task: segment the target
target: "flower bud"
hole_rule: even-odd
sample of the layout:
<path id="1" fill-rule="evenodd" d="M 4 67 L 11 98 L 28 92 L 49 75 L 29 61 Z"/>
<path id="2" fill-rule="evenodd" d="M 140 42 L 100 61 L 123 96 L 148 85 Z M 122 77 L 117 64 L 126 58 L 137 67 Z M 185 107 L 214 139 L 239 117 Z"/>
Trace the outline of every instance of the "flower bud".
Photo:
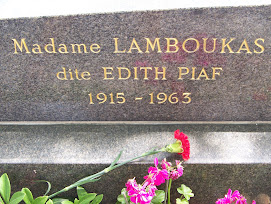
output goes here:
<path id="1" fill-rule="evenodd" d="M 178 139 L 175 143 L 171 144 L 170 143 L 167 147 L 166 145 L 166 152 L 175 153 L 183 153 L 184 149 L 183 151 L 182 144 L 183 143 L 179 140 Z"/>

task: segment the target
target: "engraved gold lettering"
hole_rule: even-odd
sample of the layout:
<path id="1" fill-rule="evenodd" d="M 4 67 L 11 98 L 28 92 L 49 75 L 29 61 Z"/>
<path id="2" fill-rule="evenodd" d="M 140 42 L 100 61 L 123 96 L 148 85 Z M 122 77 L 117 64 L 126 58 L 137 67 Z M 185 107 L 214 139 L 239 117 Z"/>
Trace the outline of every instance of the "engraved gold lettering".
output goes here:
<path id="1" fill-rule="evenodd" d="M 179 103 L 178 93 L 179 94 L 181 94 L 176 92 L 169 94 L 167 94 L 163 92 L 158 93 L 154 99 L 154 94 L 153 92 L 149 94 L 150 98 L 149 104 L 163 104 L 167 102 L 167 101 L 171 104 L 175 104 Z M 180 102 L 187 104 L 191 102 L 191 96 L 190 98 L 191 93 L 182 93 L 182 97 L 181 96 Z"/>
<path id="2" fill-rule="evenodd" d="M 167 100 L 167 95 L 164 93 L 159 93 L 157 94 L 158 104 L 162 104 L 166 102 Z"/>
<path id="3" fill-rule="evenodd" d="M 154 93 L 149 94 L 150 96 L 150 100 L 149 104 L 154 104 L 154 102 L 153 97 Z"/>
<path id="4" fill-rule="evenodd" d="M 140 67 L 140 71 L 143 70 L 144 70 L 144 80 L 149 80 L 148 77 L 148 70 L 152 70 L 152 67 Z"/>
<path id="5" fill-rule="evenodd" d="M 111 72 L 113 71 L 113 67 L 103 67 L 104 71 L 104 80 L 110 80 L 115 78 L 112 76 L 113 73 Z M 111 75 L 111 76 L 112 77 L 108 77 L 108 75 Z"/>
<path id="6" fill-rule="evenodd" d="M 90 80 L 91 79 L 90 74 L 91 73 L 84 71 L 86 72 L 82 72 L 81 75 L 82 79 L 86 80 Z"/>
<path id="7" fill-rule="evenodd" d="M 116 104 L 114 103 L 122 104 L 126 102 L 125 96 L 123 92 L 121 93 L 115 93 L 117 94 L 112 93 L 108 94 L 101 92 L 96 95 L 96 99 L 97 99 L 99 104 L 102 104 L 108 101 L 106 100 L 109 99 L 109 104 Z M 90 100 L 89 104 L 96 104 L 93 102 L 93 98 L 92 93 L 87 94 L 89 95 L 89 102 Z M 95 97 L 95 94 L 94 95 Z"/>
<path id="8" fill-rule="evenodd" d="M 195 80 L 200 80 L 201 77 L 205 77 L 207 79 L 205 80 L 210 80 L 205 70 L 205 68 L 202 68 L 202 69 L 197 79 Z"/>
<path id="9" fill-rule="evenodd" d="M 83 80 L 81 79 L 80 79 L 78 75 L 78 71 L 79 70 L 75 69 L 75 73 L 77 81 L 78 80 Z"/>
<path id="10" fill-rule="evenodd" d="M 89 100 L 90 100 L 89 104 L 95 104 L 93 102 L 92 93 L 87 94 L 89 95 Z"/>
<path id="11" fill-rule="evenodd" d="M 58 72 L 56 75 L 59 80 L 76 80 L 74 79 L 79 80 L 89 80 L 91 79 L 90 74 L 89 72 L 85 71 L 80 74 L 80 72 L 76 68 L 73 72 L 72 69 L 69 69 L 67 72 L 65 67 L 62 67 L 62 69 L 63 71 Z M 67 73 L 68 71 L 68 75 L 67 77 Z M 74 76 L 75 73 L 75 78 Z M 80 77 L 81 75 L 81 79 Z"/>
<path id="12" fill-rule="evenodd" d="M 132 53 L 132 50 L 136 49 L 137 51 L 138 49 L 138 53 L 143 53 L 138 45 L 136 40 L 134 39 L 136 38 L 133 38 L 129 51 L 126 53 Z"/>
<path id="13" fill-rule="evenodd" d="M 200 45 L 197 39 L 193 38 L 189 38 L 185 40 L 182 45 L 183 50 L 188 53 L 193 53 L 197 51 L 198 50 L 199 50 Z M 185 44 L 189 41 L 195 41 L 196 43 L 196 48 L 192 51 L 187 50 L 185 45 L 187 45 Z"/>
<path id="14" fill-rule="evenodd" d="M 227 38 L 223 38 L 222 41 L 222 49 L 220 53 L 225 53 L 225 47 L 227 47 L 229 51 L 229 53 L 234 53 L 231 48 L 229 44 L 234 40 L 236 39 L 234 38 L 230 38 L 230 41 L 226 43 Z"/>
<path id="15" fill-rule="evenodd" d="M 195 73 L 196 67 L 192 67 L 192 75 L 191 80 L 195 80 Z"/>
<path id="16" fill-rule="evenodd" d="M 162 67 L 163 71 L 159 71 L 159 69 L 158 71 L 159 67 L 155 67 L 155 79 L 153 80 L 159 80 L 158 75 L 158 74 L 162 74 L 163 78 L 162 76 L 162 80 L 166 80 L 166 67 Z"/>
<path id="17" fill-rule="evenodd" d="M 252 54 L 252 52 L 251 52 L 247 43 L 246 39 L 245 38 L 239 49 L 236 53 L 241 53 L 241 49 L 242 50 L 248 51 L 246 53 Z M 245 46 L 244 48 L 242 47 Z"/>
<path id="18" fill-rule="evenodd" d="M 117 99 L 121 99 L 117 101 L 117 103 L 121 104 L 125 103 L 126 100 L 124 96 L 124 93 L 117 93 L 116 96 Z"/>
<path id="19" fill-rule="evenodd" d="M 216 75 L 220 76 L 220 72 L 215 72 L 218 70 L 224 71 L 223 70 L 221 67 L 212 67 L 213 72 L 212 76 L 212 80 L 216 80 Z"/>
<path id="20" fill-rule="evenodd" d="M 216 47 L 216 41 L 217 39 L 216 38 L 212 38 L 213 40 L 213 49 L 211 51 L 207 51 L 207 47 L 206 49 L 207 45 L 207 42 L 208 38 L 203 38 L 203 48 L 204 52 L 209 53 L 213 53 L 215 51 Z"/>
<path id="21" fill-rule="evenodd" d="M 258 51 L 254 49 L 254 53 L 258 53 L 257 54 L 265 52 L 264 51 L 264 46 L 258 43 L 258 41 L 262 41 L 264 44 L 264 39 L 263 38 L 259 38 L 254 41 L 254 42 L 257 47 L 261 48 L 261 51 Z"/>
<path id="22" fill-rule="evenodd" d="M 131 72 L 128 68 L 124 67 L 117 67 L 119 75 L 119 79 L 121 80 L 125 80 L 130 78 L 131 74 Z M 125 70 L 127 74 L 126 73 L 126 77 L 123 77 L 122 74 L 122 70 Z"/>
<path id="23" fill-rule="evenodd" d="M 165 38 L 167 41 L 167 48 L 166 53 L 174 53 L 178 52 L 179 48 L 177 45 L 178 44 L 178 40 L 175 38 Z M 171 41 L 174 41 L 174 44 L 171 44 Z M 175 47 L 175 50 L 170 49 L 173 48 L 174 49 Z"/>
<path id="24" fill-rule="evenodd" d="M 57 74 L 57 78 L 61 80 L 68 80 L 66 76 L 66 68 L 62 67 L 63 71 L 64 72 L 58 72 Z M 63 75 L 61 78 L 60 74 Z"/>
<path id="25" fill-rule="evenodd" d="M 114 54 L 115 53 L 125 53 L 126 51 L 126 49 L 122 50 L 124 51 L 119 51 L 118 46 L 118 38 L 114 38 L 115 48 Z"/>
<path id="26" fill-rule="evenodd" d="M 145 38 L 147 43 L 146 48 L 146 52 L 144 53 L 150 53 L 149 49 L 149 45 L 151 48 L 153 52 L 155 48 L 155 46 L 157 43 L 157 53 L 162 53 L 160 46 L 160 41 L 159 43 L 160 38 L 155 38 L 154 43 L 151 42 L 149 38 Z"/>
<path id="27" fill-rule="evenodd" d="M 70 75 L 70 80 L 74 80 L 73 75 L 71 69 L 68 70 L 70 71 L 68 71 Z"/>
<path id="28" fill-rule="evenodd" d="M 179 100 L 177 96 L 177 93 L 171 93 L 173 94 L 169 95 L 168 100 L 171 104 L 175 104 L 179 102 Z"/>
<path id="29" fill-rule="evenodd" d="M 59 44 L 60 47 L 58 49 L 59 53 L 64 53 L 62 54 L 67 53 L 68 53 L 67 48 L 65 44 Z"/>
<path id="30" fill-rule="evenodd" d="M 96 97 L 100 102 L 98 103 L 101 104 L 103 103 L 106 102 L 107 98 L 107 95 L 103 93 L 98 93 Z"/>
<path id="31" fill-rule="evenodd" d="M 183 75 L 187 75 L 189 73 L 189 69 L 186 67 L 178 67 L 179 69 L 179 75 L 178 80 L 183 80 L 182 76 L 183 78 Z"/>
<path id="32" fill-rule="evenodd" d="M 43 53 L 41 50 L 41 49 L 40 45 L 36 44 L 34 44 L 32 50 L 32 51 L 34 54 Z M 35 46 L 35 47 L 34 48 L 34 46 Z M 36 50 L 37 50 L 37 51 L 36 52 Z"/>
<path id="33" fill-rule="evenodd" d="M 111 93 L 109 94 L 110 98 L 110 103 L 108 104 L 115 104 L 114 100 L 113 93 Z"/>
<path id="34" fill-rule="evenodd" d="M 191 93 L 183 93 L 184 99 L 187 99 L 187 101 L 182 100 L 184 101 L 181 102 L 187 104 L 191 102 L 191 96 L 190 98 Z"/>
<path id="35" fill-rule="evenodd" d="M 87 49 L 85 44 L 71 44 L 72 48 L 72 53 L 82 53 L 81 49 L 81 45 L 82 47 L 83 45 L 84 53 L 90 53 L 86 51 L 88 50 Z M 75 48 L 75 47 L 77 47 L 77 52 Z"/>
<path id="36" fill-rule="evenodd" d="M 98 53 L 102 50 L 100 50 L 100 45 L 96 44 L 92 44 L 90 47 L 90 51 L 94 53 Z"/>
<path id="37" fill-rule="evenodd" d="M 201 68 L 199 75 L 196 71 L 198 69 L 195 67 L 190 68 L 184 67 L 178 67 L 179 71 L 179 73 L 178 80 L 182 80 L 186 78 L 192 80 L 199 80 L 203 79 L 207 80 L 216 80 L 216 76 L 220 76 L 221 72 L 222 70 L 223 72 L 223 68 L 219 67 L 212 67 L 212 74 L 211 72 L 210 74 L 211 70 L 207 69 L 207 71 L 205 68 Z M 212 78 L 210 79 L 211 78 L 207 75 L 212 75 Z M 208 74 L 207 73 L 208 71 Z"/>
<path id="38" fill-rule="evenodd" d="M 134 67 L 134 78 L 135 80 L 139 80 L 137 73 L 137 67 Z"/>
<path id="39" fill-rule="evenodd" d="M 23 51 L 23 47 L 25 49 L 26 53 L 31 53 L 28 49 L 27 44 L 26 46 L 25 40 L 23 37 L 21 40 L 20 46 L 17 40 L 16 39 L 12 39 L 14 43 L 14 54 L 15 54 L 19 53 L 17 51 L 17 46 L 18 48 L 22 53 Z"/>
<path id="40" fill-rule="evenodd" d="M 45 45 L 44 50 L 48 53 L 56 53 L 55 48 L 54 38 L 49 38 L 51 41 L 51 43 Z M 51 49 L 50 51 L 48 48 L 49 46 Z"/>

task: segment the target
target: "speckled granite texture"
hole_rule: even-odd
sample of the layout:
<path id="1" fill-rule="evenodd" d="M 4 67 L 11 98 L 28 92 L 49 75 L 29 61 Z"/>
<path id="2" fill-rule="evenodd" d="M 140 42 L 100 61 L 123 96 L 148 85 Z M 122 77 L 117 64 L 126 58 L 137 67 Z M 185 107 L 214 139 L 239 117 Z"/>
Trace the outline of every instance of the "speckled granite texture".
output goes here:
<path id="1" fill-rule="evenodd" d="M 53 186 L 52 192 L 58 190 L 82 177 L 98 172 L 110 164 L 120 150 L 124 150 L 122 161 L 138 155 L 154 147 L 160 147 L 173 141 L 173 131 L 179 128 L 189 135 L 191 146 L 191 159 L 184 166 L 184 176 L 174 183 L 174 188 L 183 183 L 191 187 L 197 196 L 191 200 L 191 204 L 210 204 L 215 202 L 218 197 L 223 197 L 229 188 L 238 189 L 249 199 L 254 199 L 261 194 L 271 196 L 271 150 L 271 130 L 270 125 L 261 124 L 257 125 L 138 125 L 133 125 L 18 125 L 0 125 L 0 141 L 1 145 L 0 152 L 0 173 L 7 172 L 10 176 L 14 191 L 28 185 L 37 195 L 46 190 L 46 185 L 35 185 L 34 181 L 39 179 L 51 181 Z M 89 191 L 105 194 L 103 204 L 114 204 L 120 191 L 124 186 L 127 179 L 135 177 L 142 182 L 142 177 L 146 174 L 149 166 L 153 165 L 154 156 L 150 156 L 118 169 L 103 177 L 100 182 L 86 185 Z M 180 155 L 158 154 L 159 161 L 167 156 L 168 161 L 174 161 Z M 76 191 L 71 191 L 62 196 L 74 196 Z M 173 190 L 173 198 L 178 194 Z M 268 204 L 262 202 L 256 204 Z"/>
<path id="2" fill-rule="evenodd" d="M 258 7 L 220 8 L 188 9 L 163 11 L 131 12 L 107 14 L 83 15 L 0 20 L 0 107 L 0 121 L 116 121 L 181 121 L 270 121 L 271 116 L 270 107 L 270 34 L 271 30 L 270 6 Z M 175 98 L 166 99 L 166 103 L 158 104 L 157 96 L 158 93 L 165 93 L 168 98 L 172 93 L 176 93 L 180 103 L 170 104 L 169 99 L 174 103 Z M 167 38 L 177 38 L 179 51 L 175 53 L 167 53 Z M 131 77 L 126 80 L 119 80 L 117 67 L 126 67 L 131 73 Z M 149 47 L 150 53 L 146 53 L 147 45 L 146 37 L 153 43 L 156 38 L 160 38 L 160 53 L 156 44 L 153 52 Z M 161 67 L 166 67 L 166 80 L 155 80 L 155 66 L 159 72 L 163 71 Z M 73 80 L 61 80 L 57 78 L 57 73 L 63 71 L 63 66 L 66 71 L 66 77 L 70 79 L 69 68 L 73 74 Z M 53 38 L 56 53 L 45 52 L 45 45 L 52 43 Z M 86 54 L 82 46 L 80 54 L 77 47 L 73 54 L 71 44 L 86 44 Z M 96 95 L 104 92 L 107 96 L 107 101 L 100 105 Z M 144 69 L 134 74 L 134 67 L 152 67 L 148 72 L 146 81 Z M 90 52 L 90 46 L 96 43 L 101 47 L 101 51 L 97 53 Z M 114 53 L 115 47 L 114 38 L 118 38 L 118 51 L 126 49 L 126 53 Z M 103 67 L 113 67 L 106 72 L 110 72 L 106 77 L 115 79 L 104 80 Z M 188 67 L 183 69 L 182 73 L 190 72 L 179 79 L 179 72 L 178 67 Z M 191 93 L 191 103 L 185 104 L 180 101 L 189 102 L 183 93 Z M 23 38 L 30 53 L 26 53 L 25 47 L 19 50 Z M 216 38 L 215 52 L 211 53 L 213 46 L 213 38 Z M 128 76 L 128 71 L 124 70 L 122 74 L 123 79 Z M 53 52 L 54 48 L 50 44 L 46 50 Z M 220 67 L 224 70 L 216 70 L 214 74 L 212 67 Z M 208 38 L 206 48 L 204 52 L 204 38 Z M 116 104 L 110 104 L 111 98 L 110 93 L 114 93 L 112 101 Z M 94 104 L 89 104 L 91 92 Z M 188 40 L 183 49 L 183 44 L 189 37 L 193 40 Z M 18 44 L 14 46 L 13 39 L 17 40 Z M 189 53 L 184 49 L 197 52 Z M 169 44 L 174 44 L 175 40 L 171 40 Z M 82 76 L 82 72 L 89 72 L 90 76 L 86 73 Z M 60 78 L 64 78 L 64 74 L 60 73 Z M 123 94 L 125 98 L 125 103 L 116 103 L 123 102 Z M 133 48 L 129 54 L 130 45 Z M 162 73 L 157 78 L 162 79 Z M 104 94 L 98 96 L 104 99 Z M 142 96 L 142 100 L 135 99 Z M 33 54 L 39 51 L 44 53 Z M 133 37 L 137 44 L 133 43 Z M 171 51 L 177 48 L 171 47 Z M 140 47 L 142 53 L 138 53 Z M 164 94 L 158 96 L 164 98 Z M 16 48 L 18 53 L 14 54 Z M 151 97 L 153 92 L 153 103 Z M 199 46 L 197 51 L 197 41 Z M 223 38 L 225 42 L 223 47 Z M 76 69 L 78 74 L 76 78 Z"/>
<path id="3" fill-rule="evenodd" d="M 162 125 L 48 125 L 6 126 L 0 126 L 0 144 L 4 144 L 0 149 L 0 163 L 40 163 L 59 164 L 63 163 L 84 164 L 110 164 L 122 149 L 124 153 L 121 159 L 123 161 L 141 154 L 151 149 L 156 147 L 160 148 L 175 141 L 173 132 L 177 129 L 180 129 L 190 136 L 191 148 L 191 158 L 189 163 L 222 163 L 226 164 L 241 163 L 271 163 L 271 153 L 270 149 L 271 143 L 271 129 L 270 125 L 168 125 Z M 140 161 L 153 163 L 153 157 L 148 157 Z M 158 159 L 162 160 L 168 154 L 160 154 Z"/>
<path id="4" fill-rule="evenodd" d="M 191 200 L 191 204 L 210 204 L 215 202 L 217 198 L 223 197 L 229 188 L 240 190 L 249 200 L 257 198 L 257 204 L 270 204 L 262 200 L 271 196 L 271 153 L 270 60 L 271 6 L 260 7 L 214 8 L 85 15 L 0 20 L 0 174 L 7 172 L 11 179 L 13 192 L 27 186 L 38 196 L 46 192 L 46 187 L 41 184 L 36 185 L 33 181 L 41 179 L 51 181 L 53 186 L 53 192 L 62 188 L 85 176 L 92 174 L 108 166 L 120 151 L 124 150 L 122 161 L 142 153 L 154 147 L 161 147 L 174 141 L 173 133 L 177 128 L 189 135 L 191 146 L 191 158 L 185 165 L 184 176 L 173 184 L 174 188 L 183 183 L 191 187 L 196 197 Z M 88 191 L 104 194 L 103 204 L 114 204 L 127 179 L 135 177 L 141 180 L 153 162 L 154 156 L 131 163 L 104 176 L 100 182 L 86 185 Z M 147 48 L 146 38 L 153 42 L 160 37 L 160 48 Z M 165 157 L 172 161 L 180 157 L 161 153 L 159 160 Z M 125 53 L 114 53 L 115 48 L 114 39 L 118 38 L 118 50 L 122 51 L 126 49 Z M 121 77 L 126 78 L 131 73 L 130 79 L 118 79 L 118 66 L 123 71 Z M 179 49 L 177 53 L 167 53 L 167 46 L 170 50 Z M 97 43 L 101 48 L 100 53 L 94 53 L 89 50 L 97 51 Z M 71 191 L 62 196 L 74 196 L 75 191 Z M 176 38 L 176 46 L 167 45 L 167 37 L 173 45 Z M 216 49 L 212 53 L 213 41 L 216 41 Z M 78 44 L 82 51 L 74 45 L 74 52 L 71 44 Z M 206 48 L 203 42 L 208 38 Z M 179 101 L 176 105 L 175 95 Z M 160 73 L 165 70 L 166 76 Z M 172 192 L 174 198 L 177 192 Z M 149 70 L 144 73 L 146 66 Z"/>
<path id="5" fill-rule="evenodd" d="M 264 164 L 237 164 L 233 165 L 217 164 L 189 164 L 185 166 L 185 172 L 182 178 L 173 183 L 172 198 L 177 198 L 177 193 L 176 188 L 183 184 L 191 187 L 195 193 L 195 197 L 191 199 L 190 204 L 214 204 L 217 199 L 224 196 L 229 188 L 238 189 L 245 195 L 249 203 L 260 194 L 270 195 L 271 166 Z M 52 192 L 59 190 L 68 185 L 84 177 L 101 170 L 107 165 L 78 165 L 63 164 L 55 165 L 45 164 L 41 165 L 13 164 L 8 165 L 1 165 L 0 173 L 7 172 L 10 176 L 14 192 L 15 191 L 27 186 L 33 191 L 34 195 L 39 195 L 47 190 L 46 184 L 43 185 L 34 183 L 35 180 L 44 179 L 52 182 Z M 94 192 L 105 195 L 102 204 L 114 204 L 118 195 L 120 194 L 121 189 L 125 187 L 125 182 L 130 178 L 136 177 L 139 181 L 143 182 L 143 177 L 148 170 L 149 164 L 136 165 L 132 164 L 124 166 L 122 169 L 118 169 L 106 175 L 98 182 L 85 185 L 86 189 L 90 192 Z M 72 190 L 60 196 L 64 197 L 74 197 L 76 194 L 75 190 Z M 264 202 L 257 202 L 257 204 L 269 204 Z"/>

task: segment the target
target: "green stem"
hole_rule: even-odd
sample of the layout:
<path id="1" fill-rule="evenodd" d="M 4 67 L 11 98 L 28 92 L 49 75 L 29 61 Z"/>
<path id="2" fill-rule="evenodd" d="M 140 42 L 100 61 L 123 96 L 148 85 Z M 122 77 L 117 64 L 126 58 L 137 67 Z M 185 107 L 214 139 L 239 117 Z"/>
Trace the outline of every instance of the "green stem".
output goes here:
<path id="1" fill-rule="evenodd" d="M 148 156 L 159 153 L 164 151 L 164 148 L 160 150 L 155 150 L 147 152 L 141 155 L 128 160 L 122 163 L 116 165 L 112 167 L 108 170 L 108 172 L 117 168 L 121 166 L 137 159 Z"/>
<path id="2" fill-rule="evenodd" d="M 127 192 L 125 189 L 125 192 L 123 194 L 125 201 L 126 204 L 129 204 L 128 201 L 126 194 Z"/>
<path id="3" fill-rule="evenodd" d="M 159 150 L 153 150 L 146 152 L 141 155 L 128 160 L 123 162 L 124 163 L 117 164 L 113 166 L 111 166 L 97 173 L 84 178 L 78 181 L 73 184 L 72 184 L 57 192 L 49 196 L 48 195 L 48 199 L 52 198 L 61 193 L 71 190 L 71 189 L 85 184 L 90 182 L 94 182 L 98 179 L 103 175 L 123 165 L 135 160 L 143 157 L 148 156 L 162 152 L 166 151 L 165 150 L 165 148 L 163 148 Z"/>
<path id="4" fill-rule="evenodd" d="M 172 179 L 169 179 L 168 193 L 168 204 L 170 204 L 170 193 L 172 181 Z"/>
<path id="5" fill-rule="evenodd" d="M 165 193 L 165 197 L 164 204 L 168 203 L 167 202 L 167 195 L 169 183 L 169 180 L 167 180 L 166 183 Z"/>

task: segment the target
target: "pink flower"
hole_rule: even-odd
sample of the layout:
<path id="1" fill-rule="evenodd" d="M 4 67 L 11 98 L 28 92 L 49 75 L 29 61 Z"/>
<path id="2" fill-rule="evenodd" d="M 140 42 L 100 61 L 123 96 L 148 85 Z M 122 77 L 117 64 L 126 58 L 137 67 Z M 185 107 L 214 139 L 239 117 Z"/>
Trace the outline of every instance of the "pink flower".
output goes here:
<path id="1" fill-rule="evenodd" d="M 175 180 L 182 176 L 183 174 L 183 168 L 180 161 L 176 160 L 177 169 L 173 169 L 170 173 L 170 174 L 169 178 Z"/>
<path id="2" fill-rule="evenodd" d="M 166 158 L 162 160 L 162 164 L 161 165 L 162 169 L 168 169 L 173 165 L 171 163 L 166 161 Z"/>
<path id="3" fill-rule="evenodd" d="M 153 197 L 153 196 L 149 194 L 149 193 L 144 190 L 146 189 L 137 189 L 139 190 L 132 191 L 128 191 L 128 195 L 132 197 L 130 198 L 131 202 L 135 203 L 144 204 L 149 204 L 151 201 Z"/>
<path id="4" fill-rule="evenodd" d="M 135 179 L 129 179 L 126 184 L 127 190 L 128 191 L 129 191 L 133 189 L 138 189 L 139 188 L 137 183 Z"/>
<path id="5" fill-rule="evenodd" d="M 143 186 L 137 184 L 137 183 L 135 179 L 129 179 L 126 184 L 128 195 L 132 197 L 130 198 L 131 202 L 139 204 L 149 204 L 155 195 L 155 191 L 157 190 L 156 186 L 152 183 L 151 184 L 149 179 L 148 179 L 144 182 Z M 145 190 L 148 189 L 148 191 Z"/>
<path id="6" fill-rule="evenodd" d="M 148 187 L 148 193 L 154 197 L 156 195 L 155 192 L 157 189 L 157 188 L 152 182 Z"/>
<path id="7" fill-rule="evenodd" d="M 247 204 L 246 198 L 240 194 L 238 190 L 237 190 L 232 193 L 232 191 L 233 190 L 229 189 L 227 195 L 226 194 L 224 198 L 217 199 L 216 204 L 231 204 L 235 202 L 235 204 Z M 253 200 L 252 204 L 256 204 L 255 200 L 254 202 Z"/>
<path id="8" fill-rule="evenodd" d="M 164 181 L 169 179 L 169 175 L 167 170 L 165 169 L 160 170 L 158 167 L 158 160 L 156 157 L 154 160 L 155 167 L 150 167 L 148 171 L 149 175 L 145 176 L 144 179 L 151 178 L 153 183 L 154 183 L 154 185 L 158 186 L 162 184 L 166 182 Z"/>

